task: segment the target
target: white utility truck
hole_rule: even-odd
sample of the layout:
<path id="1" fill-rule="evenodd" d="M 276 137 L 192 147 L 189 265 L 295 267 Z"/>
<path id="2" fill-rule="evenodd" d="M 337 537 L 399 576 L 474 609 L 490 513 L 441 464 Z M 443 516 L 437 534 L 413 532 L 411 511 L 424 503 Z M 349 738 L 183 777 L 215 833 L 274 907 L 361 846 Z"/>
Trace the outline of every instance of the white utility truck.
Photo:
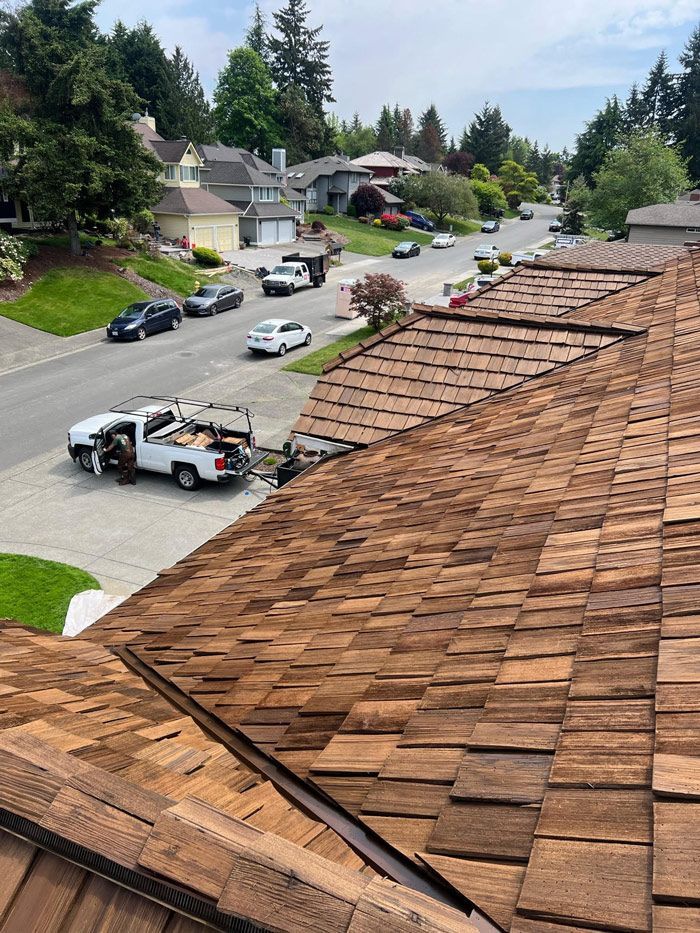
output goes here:
<path id="1" fill-rule="evenodd" d="M 550 255 L 551 251 L 549 250 L 540 250 L 513 252 L 511 260 L 511 266 L 517 266 L 525 262 L 532 262 L 544 256 Z"/>
<path id="2" fill-rule="evenodd" d="M 297 252 L 282 257 L 282 263 L 274 267 L 271 272 L 262 279 L 262 288 L 265 294 L 280 293 L 292 296 L 295 290 L 309 286 L 320 287 L 324 284 L 331 260 L 327 254 L 321 254 L 313 256 L 303 256 Z"/>
<path id="3" fill-rule="evenodd" d="M 118 459 L 116 452 L 104 453 L 115 433 L 127 434 L 135 448 L 137 469 L 172 475 L 180 487 L 188 491 L 196 489 L 202 480 L 224 483 L 232 478 L 247 475 L 267 456 L 267 451 L 257 449 L 251 423 L 251 413 L 247 408 L 171 397 L 142 397 L 130 399 L 116 406 L 106 413 L 93 416 L 74 425 L 68 432 L 68 453 L 85 471 L 101 474 L 110 461 Z"/>

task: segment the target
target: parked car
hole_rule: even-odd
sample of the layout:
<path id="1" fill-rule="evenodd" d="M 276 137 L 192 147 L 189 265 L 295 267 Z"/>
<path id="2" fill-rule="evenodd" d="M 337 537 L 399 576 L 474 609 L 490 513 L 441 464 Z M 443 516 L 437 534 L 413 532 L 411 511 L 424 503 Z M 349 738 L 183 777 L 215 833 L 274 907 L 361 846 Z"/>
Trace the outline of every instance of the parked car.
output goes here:
<path id="1" fill-rule="evenodd" d="M 106 331 L 108 337 L 112 339 L 137 340 L 143 340 L 150 334 L 165 330 L 177 330 L 181 324 L 182 316 L 181 310 L 175 301 L 171 299 L 153 299 L 133 303 L 120 312 L 118 316 L 107 326 Z"/>
<path id="2" fill-rule="evenodd" d="M 243 301 L 245 295 L 241 289 L 228 285 L 207 285 L 201 287 L 194 293 L 186 298 L 183 304 L 183 309 L 186 314 L 201 316 L 207 315 L 211 316 L 215 315 L 220 311 L 239 308 Z"/>
<path id="3" fill-rule="evenodd" d="M 561 231 L 562 227 L 561 221 L 555 219 L 550 222 L 548 229 L 551 232 L 557 232 L 557 233 Z"/>
<path id="4" fill-rule="evenodd" d="M 495 245 L 485 244 L 481 244 L 474 250 L 474 260 L 491 260 L 498 259 L 501 250 Z"/>
<path id="5" fill-rule="evenodd" d="M 448 248 L 456 245 L 456 237 L 450 233 L 440 233 L 435 236 L 431 244 L 432 248 Z"/>
<path id="6" fill-rule="evenodd" d="M 494 233 L 500 230 L 500 222 L 496 220 L 492 220 L 484 223 L 481 228 L 481 232 L 486 233 Z"/>
<path id="7" fill-rule="evenodd" d="M 253 352 L 259 352 L 275 353 L 283 357 L 288 349 L 301 345 L 310 345 L 312 341 L 312 331 L 307 327 L 297 322 L 283 319 L 270 319 L 257 324 L 247 335 L 246 342 L 247 348 Z"/>
<path id="8" fill-rule="evenodd" d="M 435 228 L 435 223 L 424 216 L 425 215 L 412 211 L 405 211 L 404 215 L 408 217 L 411 226 L 424 230 L 428 232 L 433 232 Z"/>
<path id="9" fill-rule="evenodd" d="M 418 256 L 420 253 L 420 247 L 418 243 L 411 241 L 405 241 L 400 243 L 393 249 L 392 254 L 393 258 L 408 258 L 414 256 Z"/>
<path id="10" fill-rule="evenodd" d="M 534 211 L 531 209 L 526 209 L 521 212 L 520 216 L 520 220 L 530 220 L 534 218 Z"/>

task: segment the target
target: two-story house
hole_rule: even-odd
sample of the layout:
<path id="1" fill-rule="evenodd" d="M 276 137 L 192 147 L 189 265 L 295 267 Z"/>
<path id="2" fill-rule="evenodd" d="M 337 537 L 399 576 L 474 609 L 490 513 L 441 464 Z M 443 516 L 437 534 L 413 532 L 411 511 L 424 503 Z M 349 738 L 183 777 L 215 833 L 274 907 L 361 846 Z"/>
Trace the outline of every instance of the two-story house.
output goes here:
<path id="1" fill-rule="evenodd" d="M 372 175 L 370 170 L 352 163 L 346 157 L 333 155 L 320 158 L 288 167 L 286 174 L 287 185 L 305 193 L 308 211 L 320 211 L 329 204 L 337 213 L 346 213 L 351 195 L 361 183 L 367 183 Z"/>
<path id="2" fill-rule="evenodd" d="M 143 115 L 133 126 L 147 148 L 151 150 L 163 164 L 162 180 L 165 188 L 163 197 L 151 210 L 163 236 L 175 240 L 186 238 L 192 246 L 205 246 L 216 250 L 220 253 L 238 249 L 240 240 L 239 219 L 241 212 L 240 208 L 208 191 L 202 184 L 203 161 L 195 146 L 187 139 L 165 140 L 157 133 L 154 118 Z"/>
<path id="3" fill-rule="evenodd" d="M 296 239 L 296 222 L 303 220 L 306 199 L 302 193 L 284 186 L 285 163 L 285 150 L 279 149 L 273 150 L 273 165 L 246 150 L 217 143 L 213 145 L 201 145 L 196 148 L 202 162 L 202 186 L 208 191 L 227 201 L 240 210 L 239 219 L 241 236 L 245 243 L 252 245 L 269 246 L 293 243 Z"/>

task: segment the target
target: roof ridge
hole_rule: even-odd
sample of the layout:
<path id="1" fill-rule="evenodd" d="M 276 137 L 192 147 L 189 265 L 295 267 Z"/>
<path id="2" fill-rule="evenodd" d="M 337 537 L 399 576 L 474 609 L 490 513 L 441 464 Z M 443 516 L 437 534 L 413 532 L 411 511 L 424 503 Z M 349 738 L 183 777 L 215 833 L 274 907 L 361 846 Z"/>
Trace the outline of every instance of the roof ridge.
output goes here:
<path id="1" fill-rule="evenodd" d="M 465 320 L 484 320 L 495 324 L 513 322 L 528 327 L 547 327 L 553 329 L 577 331 L 581 330 L 612 334 L 632 335 L 644 332 L 646 328 L 640 326 L 622 323 L 611 323 L 573 319 L 566 315 L 537 314 L 515 311 L 494 311 L 472 308 L 468 305 L 463 308 L 451 309 L 435 306 L 425 314 L 448 318 L 458 317 Z M 606 300 L 602 298 L 594 301 Z"/>

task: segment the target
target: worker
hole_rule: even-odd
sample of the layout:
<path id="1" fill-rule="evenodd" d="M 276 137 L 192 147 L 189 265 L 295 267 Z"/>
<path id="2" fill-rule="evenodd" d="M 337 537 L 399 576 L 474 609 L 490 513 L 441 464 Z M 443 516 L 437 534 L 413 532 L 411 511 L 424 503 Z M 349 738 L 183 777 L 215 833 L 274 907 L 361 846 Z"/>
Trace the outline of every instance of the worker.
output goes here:
<path id="1" fill-rule="evenodd" d="M 181 241 L 181 247 L 184 251 L 185 250 L 189 249 L 189 241 L 187 235 L 183 235 Z"/>
<path id="2" fill-rule="evenodd" d="M 119 477 L 116 481 L 119 485 L 124 486 L 130 484 L 135 485 L 135 468 L 136 464 L 134 447 L 129 437 L 124 433 L 116 433 L 110 434 L 111 440 L 110 444 L 103 450 L 107 454 L 114 450 L 118 453 L 118 465 Z"/>

